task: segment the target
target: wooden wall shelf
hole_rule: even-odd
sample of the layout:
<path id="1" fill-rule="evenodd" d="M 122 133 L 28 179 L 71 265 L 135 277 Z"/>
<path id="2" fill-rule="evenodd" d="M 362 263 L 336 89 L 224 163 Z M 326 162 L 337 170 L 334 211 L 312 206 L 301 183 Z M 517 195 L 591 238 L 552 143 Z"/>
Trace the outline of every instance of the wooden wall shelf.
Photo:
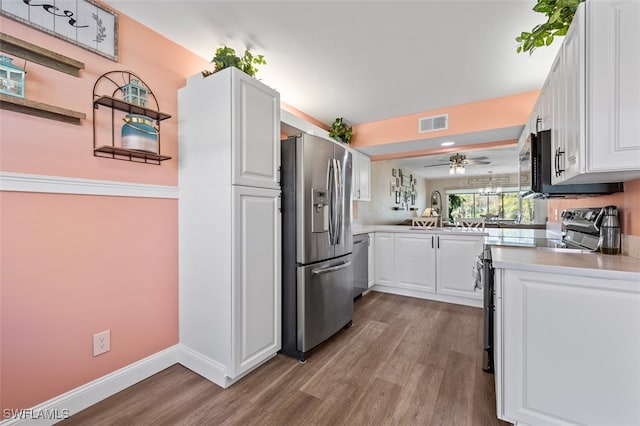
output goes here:
<path id="1" fill-rule="evenodd" d="M 84 113 L 71 110 L 26 99 L 4 94 L 0 94 L 0 108 L 6 110 L 18 112 L 50 119 L 78 125 L 81 124 L 81 120 L 86 119 L 86 114 Z"/>
<path id="2" fill-rule="evenodd" d="M 105 106 L 129 113 L 145 115 L 155 120 L 159 121 L 171 118 L 171 115 L 152 109 L 143 107 L 124 101 L 120 99 L 108 96 L 101 96 L 94 101 L 94 105 L 101 105 Z"/>
<path id="3" fill-rule="evenodd" d="M 86 68 L 84 63 L 57 53 L 6 34 L 0 32 L 0 50 L 6 53 L 14 55 L 19 57 L 77 77 L 80 75 L 80 70 Z"/>
<path id="4" fill-rule="evenodd" d="M 158 164 L 162 161 L 171 159 L 172 157 L 149 152 L 129 149 L 106 145 L 94 149 L 94 155 L 101 157 L 104 157 L 129 161 Z"/>

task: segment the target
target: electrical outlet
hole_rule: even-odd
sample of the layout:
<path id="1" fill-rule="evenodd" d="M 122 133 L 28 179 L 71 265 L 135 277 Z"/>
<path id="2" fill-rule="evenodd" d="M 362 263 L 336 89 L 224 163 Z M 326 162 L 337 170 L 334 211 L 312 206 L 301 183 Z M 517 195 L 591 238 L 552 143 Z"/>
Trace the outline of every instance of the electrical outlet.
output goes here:
<path id="1" fill-rule="evenodd" d="M 109 351 L 110 349 L 110 329 L 102 332 L 98 333 L 93 336 L 93 357 L 97 356 Z"/>

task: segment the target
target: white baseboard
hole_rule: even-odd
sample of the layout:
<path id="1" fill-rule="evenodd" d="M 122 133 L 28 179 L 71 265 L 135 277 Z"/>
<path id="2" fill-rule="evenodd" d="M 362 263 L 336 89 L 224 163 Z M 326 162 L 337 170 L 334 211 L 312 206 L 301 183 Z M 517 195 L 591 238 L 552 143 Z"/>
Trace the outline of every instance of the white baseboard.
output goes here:
<path id="1" fill-rule="evenodd" d="M 0 191 L 34 192 L 44 193 L 78 194 L 85 195 L 116 196 L 150 198 L 161 198 L 178 199 L 179 191 L 178 186 L 171 186 L 90 179 L 30 174 L 7 172 L 0 172 Z"/>
<path id="2" fill-rule="evenodd" d="M 424 299 L 456 304 L 475 307 L 482 307 L 484 302 L 480 299 L 474 299 L 440 294 L 436 293 L 431 293 L 380 285 L 374 285 L 370 290 L 381 292 Z"/>
<path id="3" fill-rule="evenodd" d="M 226 388 L 235 382 L 235 381 L 226 376 L 226 370 L 224 366 L 184 345 L 179 344 L 178 358 L 178 362 L 182 365 L 203 377 L 211 381 L 221 387 Z"/>
<path id="4" fill-rule="evenodd" d="M 17 425 L 36 425 L 40 426 L 51 425 L 83 410 L 177 363 L 178 359 L 179 345 L 175 345 L 88 383 L 31 408 L 23 410 L 14 417 L 1 422 L 0 426 Z M 7 413 L 3 412 L 1 417 L 5 418 Z"/>

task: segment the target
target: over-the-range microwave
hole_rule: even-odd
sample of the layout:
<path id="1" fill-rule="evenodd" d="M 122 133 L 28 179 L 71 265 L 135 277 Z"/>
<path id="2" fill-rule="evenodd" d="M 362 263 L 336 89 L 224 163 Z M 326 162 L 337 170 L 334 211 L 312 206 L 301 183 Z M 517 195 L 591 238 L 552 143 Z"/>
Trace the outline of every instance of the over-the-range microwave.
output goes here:
<path id="1" fill-rule="evenodd" d="M 520 196 L 524 198 L 574 198 L 609 194 L 624 191 L 622 182 L 612 183 L 582 184 L 567 184 L 551 185 L 551 178 L 552 163 L 553 159 L 551 149 L 551 130 L 545 130 L 531 135 L 526 141 L 519 154 Z"/>

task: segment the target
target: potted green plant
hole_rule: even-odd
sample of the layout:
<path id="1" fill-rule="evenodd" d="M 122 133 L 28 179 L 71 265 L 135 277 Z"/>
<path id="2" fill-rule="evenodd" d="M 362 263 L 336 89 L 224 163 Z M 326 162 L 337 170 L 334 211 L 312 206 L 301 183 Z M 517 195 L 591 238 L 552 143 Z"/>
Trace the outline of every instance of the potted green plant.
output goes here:
<path id="1" fill-rule="evenodd" d="M 566 34 L 575 14 L 579 4 L 586 0 L 538 0 L 536 4 L 533 8 L 534 11 L 545 14 L 547 21 L 534 27 L 530 32 L 522 32 L 520 36 L 516 37 L 516 41 L 518 42 L 517 51 L 519 53 L 528 51 L 531 55 L 536 48 L 544 46 L 548 46 L 553 42 L 554 37 L 567 35 Z"/>
<path id="2" fill-rule="evenodd" d="M 267 63 L 263 55 L 254 56 L 247 48 L 242 57 L 237 56 L 235 50 L 225 45 L 217 49 L 211 62 L 215 64 L 215 68 L 213 72 L 206 70 L 202 72 L 203 76 L 206 77 L 214 73 L 229 67 L 233 66 L 241 70 L 251 76 L 255 76 L 259 69 L 254 65 L 263 65 Z"/>
<path id="3" fill-rule="evenodd" d="M 340 117 L 335 119 L 333 123 L 329 132 L 329 136 L 336 140 L 344 143 L 349 144 L 352 138 L 352 127 L 347 125 L 344 121 L 344 118 Z"/>

